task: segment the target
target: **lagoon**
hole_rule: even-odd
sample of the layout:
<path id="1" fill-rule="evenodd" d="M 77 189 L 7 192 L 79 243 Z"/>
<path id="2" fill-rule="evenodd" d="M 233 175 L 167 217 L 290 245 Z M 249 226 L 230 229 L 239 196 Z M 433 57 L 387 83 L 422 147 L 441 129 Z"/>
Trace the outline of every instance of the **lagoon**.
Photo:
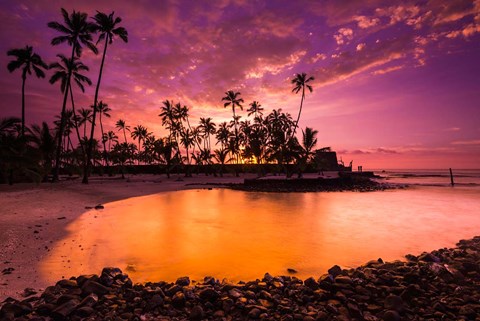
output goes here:
<path id="1" fill-rule="evenodd" d="M 287 269 L 296 269 L 298 277 L 320 276 L 335 263 L 345 268 L 359 266 L 372 259 L 396 260 L 409 253 L 416 254 L 444 247 L 452 247 L 459 239 L 477 236 L 480 230 L 480 191 L 477 187 L 415 186 L 410 188 L 366 193 L 352 192 L 308 193 L 254 193 L 224 189 L 203 189 L 172 192 L 133 198 L 106 204 L 104 211 L 89 210 L 68 226 L 69 235 L 55 245 L 50 253 L 41 263 L 42 275 L 53 281 L 74 275 L 98 273 L 105 266 L 121 267 L 136 282 L 157 281 L 161 280 L 172 281 L 181 276 L 189 276 L 196 281 L 208 275 L 221 279 L 226 278 L 232 281 L 259 279 L 267 272 L 273 275 L 287 275 Z"/>

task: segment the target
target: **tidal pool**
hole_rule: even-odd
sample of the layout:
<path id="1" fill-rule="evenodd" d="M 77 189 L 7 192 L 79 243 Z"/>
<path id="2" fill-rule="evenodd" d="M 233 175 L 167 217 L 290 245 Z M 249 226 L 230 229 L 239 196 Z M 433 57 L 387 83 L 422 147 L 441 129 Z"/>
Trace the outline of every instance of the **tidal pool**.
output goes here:
<path id="1" fill-rule="evenodd" d="M 104 266 L 116 266 L 127 272 L 134 281 L 139 282 L 164 280 L 172 281 L 181 276 L 188 276 L 197 281 L 207 275 L 236 281 L 260 278 L 267 272 L 273 275 L 286 275 L 288 267 L 297 270 L 300 278 L 321 275 L 335 263 L 347 269 L 380 257 L 385 260 L 402 259 L 406 253 L 419 254 L 424 251 L 453 246 L 458 240 L 480 234 L 480 190 L 464 188 L 421 187 L 402 190 L 363 193 L 353 192 L 312 193 L 252 193 L 223 189 L 178 191 L 128 199 L 106 204 L 104 210 L 86 212 L 68 227 L 69 236 L 54 246 L 52 252 L 41 263 L 42 273 L 46 279 L 53 281 L 74 275 L 99 273 Z"/>

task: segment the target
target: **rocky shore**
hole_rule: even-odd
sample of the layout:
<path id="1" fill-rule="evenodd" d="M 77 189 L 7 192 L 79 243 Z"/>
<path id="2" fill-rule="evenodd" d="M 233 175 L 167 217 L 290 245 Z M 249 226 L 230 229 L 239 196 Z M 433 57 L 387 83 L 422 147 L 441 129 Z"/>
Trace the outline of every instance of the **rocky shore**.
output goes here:
<path id="1" fill-rule="evenodd" d="M 263 279 L 235 284 L 206 277 L 200 282 L 193 282 L 187 277 L 181 277 L 175 283 L 159 282 L 134 285 L 127 275 L 117 268 L 105 268 L 100 275 L 87 275 L 61 280 L 49 287 L 40 296 L 31 289 L 25 289 L 23 302 L 8 298 L 0 306 L 0 320 L 257 320 L 365 320 L 369 321 L 382 320 L 388 321 L 405 320 L 480 320 L 480 236 L 469 240 L 461 240 L 455 248 L 438 250 L 416 256 L 406 255 L 406 261 L 384 262 L 380 259 L 371 261 L 360 267 L 348 270 L 334 266 L 318 279 L 312 277 L 303 281 L 293 276 L 274 277 L 266 273 Z"/>
<path id="2" fill-rule="evenodd" d="M 245 179 L 243 184 L 228 184 L 227 187 L 238 190 L 257 192 L 327 192 L 348 191 L 363 192 L 378 191 L 395 188 L 404 188 L 404 186 L 397 186 L 392 184 L 380 183 L 366 177 L 340 176 L 342 177 L 330 178 L 303 178 L 281 179 L 270 178 L 268 179 Z"/>

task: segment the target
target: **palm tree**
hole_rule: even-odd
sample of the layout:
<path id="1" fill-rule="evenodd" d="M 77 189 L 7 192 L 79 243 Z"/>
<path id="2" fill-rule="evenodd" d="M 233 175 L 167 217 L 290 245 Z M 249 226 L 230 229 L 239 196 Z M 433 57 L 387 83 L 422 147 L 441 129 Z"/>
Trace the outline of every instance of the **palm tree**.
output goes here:
<path id="1" fill-rule="evenodd" d="M 247 108 L 248 116 L 249 116 L 252 114 L 254 114 L 254 119 L 257 118 L 257 114 L 262 115 L 263 115 L 263 111 L 264 109 L 260 104 L 258 101 L 254 101 L 248 105 L 251 107 L 248 110 Z"/>
<path id="2" fill-rule="evenodd" d="M 46 122 L 43 122 L 41 126 L 36 125 L 32 125 L 32 131 L 31 141 L 37 152 L 40 162 L 41 167 L 43 170 L 43 181 L 46 181 L 51 170 L 52 166 L 52 162 L 55 156 L 55 151 L 56 147 L 55 136 L 53 135 L 51 130 Z"/>
<path id="3" fill-rule="evenodd" d="M 206 149 L 210 150 L 211 148 L 210 140 L 210 136 L 216 132 L 216 124 L 213 122 L 211 117 L 205 118 L 200 117 L 200 123 L 198 127 L 201 131 L 205 139 L 205 144 L 204 149 Z"/>
<path id="4" fill-rule="evenodd" d="M 84 133 L 83 137 L 86 138 L 86 126 L 88 122 L 91 122 L 92 118 L 92 109 L 88 109 L 82 108 L 79 111 L 79 120 L 78 124 L 79 126 L 83 125 L 84 127 Z"/>
<path id="5" fill-rule="evenodd" d="M 306 126 L 305 131 L 302 131 L 303 135 L 302 142 L 302 148 L 307 162 L 310 159 L 313 154 L 312 149 L 316 146 L 317 142 L 317 138 L 318 130 L 314 130 L 313 128 L 307 127 Z"/>
<path id="6" fill-rule="evenodd" d="M 297 92 L 302 91 L 302 93 L 301 102 L 297 119 L 293 130 L 292 137 L 295 136 L 296 130 L 300 117 L 305 97 L 305 86 L 311 92 L 313 91 L 313 87 L 307 83 L 314 80 L 314 77 L 311 76 L 307 78 L 307 74 L 303 73 L 299 74 L 297 73 L 295 77 L 293 78 L 291 82 L 294 86 L 294 87 L 291 92 L 299 93 Z"/>
<path id="7" fill-rule="evenodd" d="M 125 143 L 127 143 L 126 132 L 127 130 L 130 131 L 130 126 L 126 125 L 126 122 L 124 120 L 120 119 L 116 122 L 116 125 L 115 125 L 118 131 L 122 130 L 124 135 Z"/>
<path id="8" fill-rule="evenodd" d="M 161 103 L 163 104 L 161 107 L 161 113 L 157 116 L 161 117 L 162 122 L 162 126 L 166 126 L 164 127 L 169 130 L 169 136 L 171 140 L 171 138 L 173 134 L 174 120 L 174 105 L 173 101 L 166 100 Z"/>
<path id="9" fill-rule="evenodd" d="M 53 84 L 58 81 L 61 81 L 60 86 L 61 91 L 64 95 L 65 102 L 70 92 L 72 103 L 72 109 L 74 117 L 75 127 L 77 135 L 78 140 L 81 142 L 80 136 L 78 128 L 79 126 L 74 108 L 73 93 L 72 89 L 70 85 L 69 80 L 72 76 L 74 81 L 83 93 L 85 90 L 83 83 L 92 84 L 91 80 L 86 76 L 79 73 L 82 71 L 87 71 L 90 69 L 80 61 L 79 58 L 75 57 L 71 60 L 67 59 L 64 55 L 59 54 L 57 57 L 60 58 L 60 62 L 57 62 L 50 64 L 49 69 L 55 69 L 54 73 L 51 77 L 49 81 L 52 85 Z M 62 126 L 60 118 L 60 127 Z M 63 111 L 65 117 L 65 111 L 67 110 Z M 82 148 L 83 150 L 83 146 L 81 143 Z M 66 117 L 64 121 L 66 121 Z"/>
<path id="10" fill-rule="evenodd" d="M 138 151 L 140 154 L 141 150 L 141 141 L 144 141 L 147 137 L 149 134 L 147 128 L 141 125 L 138 125 L 134 127 L 132 132 L 131 133 L 131 137 L 134 139 L 138 139 Z"/>
<path id="11" fill-rule="evenodd" d="M 90 139 L 93 140 L 95 127 L 96 115 L 96 108 L 98 99 L 98 95 L 101 81 L 105 58 L 108 45 L 113 43 L 113 39 L 117 36 L 121 38 L 124 42 L 128 42 L 128 31 L 123 27 L 116 26 L 123 20 L 119 17 L 114 18 L 114 11 L 109 15 L 97 11 L 97 13 L 94 17 L 95 22 L 94 29 L 100 33 L 97 43 L 105 39 L 104 49 L 97 83 L 95 92 L 93 113 L 92 118 L 92 125 Z M 87 184 L 88 182 L 88 175 L 92 150 L 93 146 L 90 141 L 87 152 L 87 160 L 82 183 Z"/>
<path id="12" fill-rule="evenodd" d="M 33 48 L 27 45 L 25 48 L 17 49 L 12 49 L 7 52 L 7 56 L 14 56 L 17 58 L 8 63 L 7 67 L 10 72 L 13 72 L 14 70 L 22 68 L 22 106 L 21 129 L 21 133 L 23 137 L 25 133 L 25 85 L 27 74 L 31 75 L 33 69 L 37 78 L 44 78 L 46 73 L 41 69 L 48 69 L 47 64 L 43 61 L 39 55 L 33 52 Z"/>
<path id="13" fill-rule="evenodd" d="M 237 125 L 238 119 L 235 112 L 235 107 L 239 107 L 242 111 L 243 109 L 242 103 L 245 103 L 243 99 L 239 97 L 241 93 L 230 90 L 230 91 L 225 92 L 226 96 L 222 98 L 222 101 L 225 101 L 224 106 L 225 109 L 227 106 L 231 106 L 232 108 L 234 122 L 235 134 L 235 144 L 238 145 L 238 132 Z M 235 150 L 239 151 L 238 150 L 238 146 L 235 146 Z M 237 157 L 237 161 L 238 163 L 238 159 Z"/>
<path id="14" fill-rule="evenodd" d="M 92 41 L 92 32 L 95 32 L 94 24 L 87 22 L 88 15 L 85 13 L 73 11 L 69 16 L 68 12 L 63 8 L 61 8 L 62 15 L 64 20 L 65 25 L 55 21 L 47 23 L 47 26 L 63 34 L 52 39 L 51 44 L 54 45 L 58 45 L 67 42 L 72 48 L 70 61 L 74 61 L 75 54 L 80 58 L 82 51 L 82 45 L 86 46 L 96 54 L 98 51 Z M 69 90 L 72 70 L 69 70 L 66 81 L 65 93 L 64 98 L 61 115 L 61 122 L 59 130 L 59 143 L 57 147 L 57 154 L 53 180 L 58 182 L 59 160 L 61 149 L 61 138 L 63 134 L 65 107 L 66 109 L 67 94 Z M 89 144 L 89 150 L 93 145 Z"/>
<path id="15" fill-rule="evenodd" d="M 113 131 L 109 131 L 105 134 L 107 142 L 108 140 L 108 144 L 109 142 L 108 149 L 109 153 L 111 150 L 111 143 L 112 141 L 116 143 L 118 143 L 118 136 Z"/>

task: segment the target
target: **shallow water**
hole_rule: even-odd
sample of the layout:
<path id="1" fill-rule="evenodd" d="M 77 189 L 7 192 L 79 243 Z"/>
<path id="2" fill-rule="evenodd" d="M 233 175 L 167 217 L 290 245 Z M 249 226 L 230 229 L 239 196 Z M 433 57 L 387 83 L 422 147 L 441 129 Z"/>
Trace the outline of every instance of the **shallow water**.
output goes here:
<path id="1" fill-rule="evenodd" d="M 52 281 L 73 275 L 99 273 L 104 266 L 117 266 L 124 270 L 137 282 L 165 280 L 170 281 L 185 275 L 197 280 L 209 275 L 234 281 L 261 278 L 266 271 L 273 275 L 286 275 L 288 267 L 297 270 L 299 277 L 319 276 L 336 263 L 344 267 L 353 267 L 380 257 L 386 260 L 402 259 L 406 253 L 418 254 L 424 251 L 453 246 L 458 240 L 480 234 L 480 188 L 419 186 L 404 190 L 362 193 L 350 192 L 315 193 L 253 193 L 220 189 L 179 191 L 129 199 L 106 204 L 104 210 L 87 212 L 68 227 L 70 235 L 56 245 L 50 255 L 41 264 L 43 275 Z"/>

